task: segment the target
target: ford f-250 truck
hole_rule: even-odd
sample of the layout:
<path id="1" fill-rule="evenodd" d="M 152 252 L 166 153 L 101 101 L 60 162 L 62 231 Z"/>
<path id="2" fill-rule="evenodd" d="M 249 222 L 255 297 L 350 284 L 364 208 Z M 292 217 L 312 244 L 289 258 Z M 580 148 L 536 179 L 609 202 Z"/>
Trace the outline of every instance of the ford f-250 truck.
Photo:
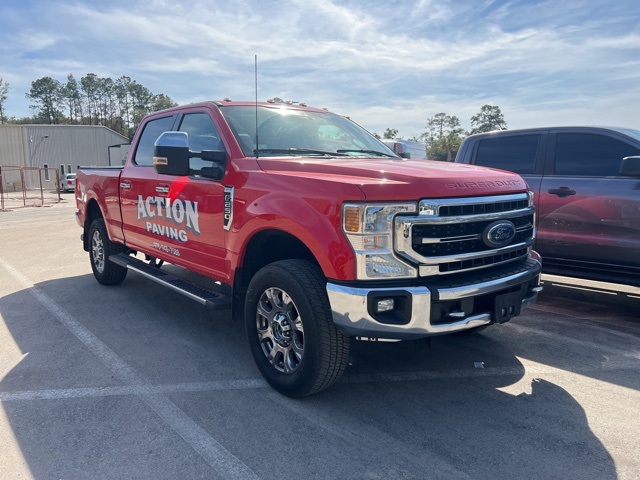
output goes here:
<path id="1" fill-rule="evenodd" d="M 531 194 L 519 175 L 476 167 L 402 159 L 351 120 L 324 110 L 298 105 L 221 101 L 174 108 L 149 115 L 140 123 L 124 168 L 81 168 L 76 182 L 77 218 L 95 277 L 103 285 L 119 284 L 130 269 L 214 309 L 232 309 L 235 317 L 243 320 L 252 355 L 265 379 L 280 392 L 293 398 L 319 392 L 336 382 L 347 365 L 351 337 L 374 340 L 418 339 L 435 335 L 477 330 L 490 324 L 506 322 L 538 297 L 541 266 L 539 256 L 533 251 L 534 213 Z M 206 289 L 163 268 L 163 261 L 216 280 L 227 289 Z"/>

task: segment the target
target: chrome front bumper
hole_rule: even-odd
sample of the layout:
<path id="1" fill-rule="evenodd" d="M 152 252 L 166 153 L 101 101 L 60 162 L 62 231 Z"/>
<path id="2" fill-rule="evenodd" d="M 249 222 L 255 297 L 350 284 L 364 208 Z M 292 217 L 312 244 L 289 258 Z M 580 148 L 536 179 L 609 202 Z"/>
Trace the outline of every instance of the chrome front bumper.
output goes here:
<path id="1" fill-rule="evenodd" d="M 517 268 L 511 274 L 495 276 L 477 283 L 449 284 L 436 282 L 432 285 L 384 288 L 354 287 L 328 283 L 327 290 L 333 314 L 334 323 L 346 333 L 351 336 L 381 339 L 412 339 L 457 332 L 495 322 L 493 310 L 474 311 L 467 315 L 458 312 L 450 317 L 451 321 L 432 323 L 431 318 L 432 303 L 436 301 L 443 302 L 453 302 L 495 294 L 505 290 L 521 287 L 521 296 L 522 308 L 534 303 L 541 288 L 539 284 L 541 265 L 538 260 L 528 259 L 527 269 Z M 410 316 L 405 323 L 384 323 L 375 319 L 371 311 L 370 295 L 382 294 L 393 298 L 394 293 L 410 299 Z"/>

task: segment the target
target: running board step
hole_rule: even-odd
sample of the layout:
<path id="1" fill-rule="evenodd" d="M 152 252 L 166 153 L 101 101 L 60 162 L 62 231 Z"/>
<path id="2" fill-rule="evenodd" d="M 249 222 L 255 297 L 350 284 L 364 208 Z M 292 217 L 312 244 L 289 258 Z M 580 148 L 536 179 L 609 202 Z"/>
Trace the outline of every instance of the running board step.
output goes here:
<path id="1" fill-rule="evenodd" d="M 116 264 L 138 273 L 151 280 L 183 295 L 209 308 L 216 310 L 223 310 L 231 308 L 231 296 L 222 294 L 191 283 L 184 279 L 155 267 L 153 267 L 141 260 L 123 253 L 109 257 L 111 261 Z"/>

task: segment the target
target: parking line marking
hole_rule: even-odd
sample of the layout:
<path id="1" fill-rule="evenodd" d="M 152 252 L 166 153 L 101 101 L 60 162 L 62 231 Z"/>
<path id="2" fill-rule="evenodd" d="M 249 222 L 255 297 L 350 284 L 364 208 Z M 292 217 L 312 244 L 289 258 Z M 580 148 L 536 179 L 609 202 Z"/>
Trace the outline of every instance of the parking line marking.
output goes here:
<path id="1" fill-rule="evenodd" d="M 148 384 L 101 387 L 93 387 L 20 391 L 12 392 L 0 392 L 0 402 L 16 401 L 26 401 L 96 397 L 137 395 L 142 396 L 181 393 L 260 389 L 270 388 L 263 379 L 248 379 L 243 380 L 219 381 L 153 385 Z M 521 366 L 473 368 L 444 371 L 425 371 L 374 373 L 347 375 L 340 380 L 341 384 L 375 383 L 462 379 L 487 377 L 523 375 L 545 375 L 563 372 L 581 374 L 604 371 L 637 370 L 640 366 L 640 357 L 636 360 L 610 361 L 598 366 L 583 366 L 576 368 L 559 368 L 540 364 Z"/>
<path id="2" fill-rule="evenodd" d="M 161 385 L 132 385 L 101 387 L 92 387 L 19 391 L 15 392 L 0 392 L 0 401 L 23 401 L 79 398 L 94 397 L 165 394 L 222 391 L 256 389 L 269 387 L 265 380 L 257 379 L 250 379 L 248 380 L 202 382 Z"/>
<path id="3" fill-rule="evenodd" d="M 250 468 L 218 442 L 201 427 L 190 418 L 163 393 L 157 393 L 149 391 L 148 393 L 134 393 L 186 442 L 216 471 L 225 479 L 238 479 L 259 478 Z M 45 293 L 38 288 L 16 269 L 0 257 L 0 265 L 26 289 L 62 324 L 112 371 L 122 380 L 129 384 L 129 388 L 149 385 L 147 381 L 113 351 Z"/>

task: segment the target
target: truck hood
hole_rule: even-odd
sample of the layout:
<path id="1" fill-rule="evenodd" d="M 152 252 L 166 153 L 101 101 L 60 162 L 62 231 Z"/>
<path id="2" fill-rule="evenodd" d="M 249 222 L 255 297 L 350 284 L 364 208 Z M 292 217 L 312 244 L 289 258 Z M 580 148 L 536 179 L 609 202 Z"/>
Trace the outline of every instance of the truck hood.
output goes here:
<path id="1" fill-rule="evenodd" d="M 359 186 L 368 201 L 415 200 L 422 198 L 466 197 L 520 192 L 528 190 L 526 182 L 517 174 L 483 167 L 424 160 L 339 157 L 329 159 L 313 157 L 287 158 L 263 157 L 258 159 L 259 166 L 267 174 L 315 179 L 319 181 L 344 183 Z"/>

